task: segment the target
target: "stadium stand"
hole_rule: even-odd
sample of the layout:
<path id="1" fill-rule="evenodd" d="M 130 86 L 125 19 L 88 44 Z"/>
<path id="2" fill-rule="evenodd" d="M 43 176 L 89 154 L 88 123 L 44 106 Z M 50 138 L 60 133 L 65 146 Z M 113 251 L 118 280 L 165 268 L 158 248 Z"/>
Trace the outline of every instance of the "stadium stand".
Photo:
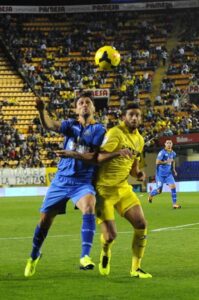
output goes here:
<path id="1" fill-rule="evenodd" d="M 185 12 L 178 12 L 168 15 L 163 12 L 149 13 L 125 12 L 125 19 L 123 12 L 106 12 L 102 14 L 73 14 L 67 15 L 67 21 L 64 15 L 12 15 L 0 15 L 1 28 L 0 77 L 1 125 L 3 129 L 1 136 L 2 142 L 8 139 L 7 146 L 1 152 L 1 166 L 15 167 L 19 165 L 38 166 L 51 166 L 57 164 L 52 150 L 61 148 L 62 137 L 49 135 L 41 127 L 35 107 L 35 95 L 25 82 L 28 81 L 36 92 L 46 103 L 48 110 L 54 118 L 64 118 L 73 113 L 72 103 L 75 97 L 74 89 L 82 89 L 108 88 L 110 92 L 109 106 L 103 111 L 98 112 L 97 118 L 109 128 L 118 122 L 120 108 L 127 103 L 137 102 L 142 106 L 144 114 L 144 125 L 140 129 L 146 139 L 150 139 L 159 131 L 164 129 L 164 134 L 170 136 L 174 134 L 187 133 L 198 130 L 198 106 L 182 101 L 187 99 L 187 88 L 192 84 L 198 84 L 198 31 L 192 32 L 187 42 L 186 33 L 191 24 L 184 22 Z M 94 63 L 94 54 L 97 49 L 104 44 L 110 44 L 116 47 L 122 55 L 122 61 L 119 67 L 111 72 L 98 71 Z M 192 12 L 192 19 L 197 18 L 198 12 Z M 9 55 L 15 58 L 16 66 L 10 60 Z M 22 71 L 22 77 L 17 70 Z M 157 72 L 161 71 L 161 75 Z"/>

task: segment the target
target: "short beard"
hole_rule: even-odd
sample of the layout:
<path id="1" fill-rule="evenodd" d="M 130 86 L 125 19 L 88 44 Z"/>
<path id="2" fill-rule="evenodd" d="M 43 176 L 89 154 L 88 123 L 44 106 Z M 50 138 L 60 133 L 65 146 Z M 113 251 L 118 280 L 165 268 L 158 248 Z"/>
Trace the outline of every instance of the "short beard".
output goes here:
<path id="1" fill-rule="evenodd" d="M 138 128 L 139 125 L 133 125 L 133 126 L 128 122 L 126 121 L 125 123 L 127 127 L 128 127 L 130 131 L 133 131 Z"/>
<path id="2" fill-rule="evenodd" d="M 87 113 L 82 116 L 86 121 L 90 116 L 90 114 Z"/>
<path id="3" fill-rule="evenodd" d="M 130 130 L 133 131 L 137 129 L 138 127 L 138 125 L 132 125 L 134 126 L 129 126 Z"/>

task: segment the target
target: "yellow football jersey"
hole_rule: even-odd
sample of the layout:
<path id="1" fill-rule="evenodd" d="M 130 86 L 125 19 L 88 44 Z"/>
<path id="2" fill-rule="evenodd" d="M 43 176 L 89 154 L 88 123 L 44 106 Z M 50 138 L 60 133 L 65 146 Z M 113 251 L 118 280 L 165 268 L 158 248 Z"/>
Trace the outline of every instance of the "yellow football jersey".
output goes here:
<path id="1" fill-rule="evenodd" d="M 144 145 L 144 140 L 137 129 L 130 133 L 124 122 L 121 122 L 121 124 L 110 129 L 105 136 L 105 137 L 100 149 L 101 151 L 112 152 L 118 151 L 124 148 L 129 148 L 132 152 L 136 152 L 141 153 L 143 149 Z M 121 184 L 126 181 L 128 177 L 134 161 L 136 159 L 140 160 L 140 157 L 135 153 L 132 158 L 129 158 L 118 156 L 102 163 L 99 167 L 96 184 L 102 186 L 117 186 Z"/>

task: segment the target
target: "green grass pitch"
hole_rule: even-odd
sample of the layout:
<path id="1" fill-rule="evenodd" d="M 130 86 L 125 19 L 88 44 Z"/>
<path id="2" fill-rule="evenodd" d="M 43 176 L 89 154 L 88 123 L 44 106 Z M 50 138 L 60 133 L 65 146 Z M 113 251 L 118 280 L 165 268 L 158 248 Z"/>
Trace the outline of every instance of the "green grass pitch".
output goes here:
<path id="1" fill-rule="evenodd" d="M 39 209 L 42 197 L 0 198 L 0 213 L 1 217 L 0 234 L 0 299 L 5 300 L 29 300 L 48 299 L 52 300 L 75 299 L 114 300 L 118 299 L 153 300 L 194 300 L 199 299 L 199 202 L 198 193 L 178 193 L 179 202 L 183 208 L 179 210 L 173 210 L 169 193 L 164 193 L 154 198 L 153 204 L 147 203 L 147 194 L 138 194 L 142 203 L 146 218 L 148 222 L 148 243 L 142 264 L 142 268 L 152 274 L 154 278 L 145 280 L 130 278 L 129 274 L 131 262 L 131 251 L 132 229 L 126 220 L 116 216 L 118 235 L 112 251 L 111 272 L 108 277 L 100 276 L 98 272 L 98 262 L 100 249 L 99 234 L 99 227 L 97 230 L 91 255 L 96 264 L 95 271 L 79 271 L 81 213 L 73 209 L 72 204 L 68 205 L 67 215 L 63 215 L 56 218 L 42 249 L 43 256 L 37 267 L 37 272 L 32 278 L 26 279 L 23 275 L 25 265 L 31 249 L 33 231 L 39 218 Z"/>

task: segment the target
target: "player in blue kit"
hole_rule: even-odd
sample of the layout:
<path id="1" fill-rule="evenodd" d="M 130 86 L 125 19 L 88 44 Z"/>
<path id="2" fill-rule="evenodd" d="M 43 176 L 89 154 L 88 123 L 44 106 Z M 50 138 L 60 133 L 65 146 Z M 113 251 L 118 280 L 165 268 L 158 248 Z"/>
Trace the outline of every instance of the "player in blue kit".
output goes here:
<path id="1" fill-rule="evenodd" d="M 176 177 L 177 173 L 175 169 L 175 162 L 174 160 L 176 156 L 176 154 L 172 149 L 173 144 L 171 140 L 170 141 L 169 139 L 165 141 L 165 148 L 161 150 L 158 154 L 156 161 L 156 180 L 157 188 L 151 191 L 148 198 L 149 203 L 153 203 L 152 202 L 153 197 L 162 192 L 163 184 L 165 184 L 169 185 L 171 192 L 173 207 L 174 209 L 178 209 L 182 207 L 177 203 L 177 197 L 175 181 L 172 173 L 172 171 Z"/>
<path id="2" fill-rule="evenodd" d="M 80 260 L 80 269 L 86 270 L 93 269 L 95 265 L 89 257 L 95 231 L 95 191 L 92 183 L 96 167 L 94 163 L 98 153 L 99 146 L 101 145 L 105 131 L 103 125 L 95 122 L 93 116 L 95 109 L 90 92 L 83 92 L 75 102 L 76 112 L 78 116 L 78 120 L 74 119 L 68 119 L 61 122 L 53 120 L 49 117 L 44 104 L 41 100 L 37 101 L 36 107 L 39 113 L 41 122 L 46 129 L 55 131 L 61 133 L 65 136 L 64 145 L 64 150 L 57 151 L 57 155 L 61 157 L 60 161 L 58 165 L 58 170 L 47 192 L 40 210 L 41 214 L 40 220 L 34 232 L 32 251 L 30 257 L 27 262 L 24 274 L 26 278 L 34 275 L 37 264 L 41 257 L 41 247 L 45 239 L 54 219 L 57 214 L 65 213 L 66 203 L 70 198 L 75 206 L 81 210 L 83 216 L 81 232 L 82 240 L 82 250 Z"/>

